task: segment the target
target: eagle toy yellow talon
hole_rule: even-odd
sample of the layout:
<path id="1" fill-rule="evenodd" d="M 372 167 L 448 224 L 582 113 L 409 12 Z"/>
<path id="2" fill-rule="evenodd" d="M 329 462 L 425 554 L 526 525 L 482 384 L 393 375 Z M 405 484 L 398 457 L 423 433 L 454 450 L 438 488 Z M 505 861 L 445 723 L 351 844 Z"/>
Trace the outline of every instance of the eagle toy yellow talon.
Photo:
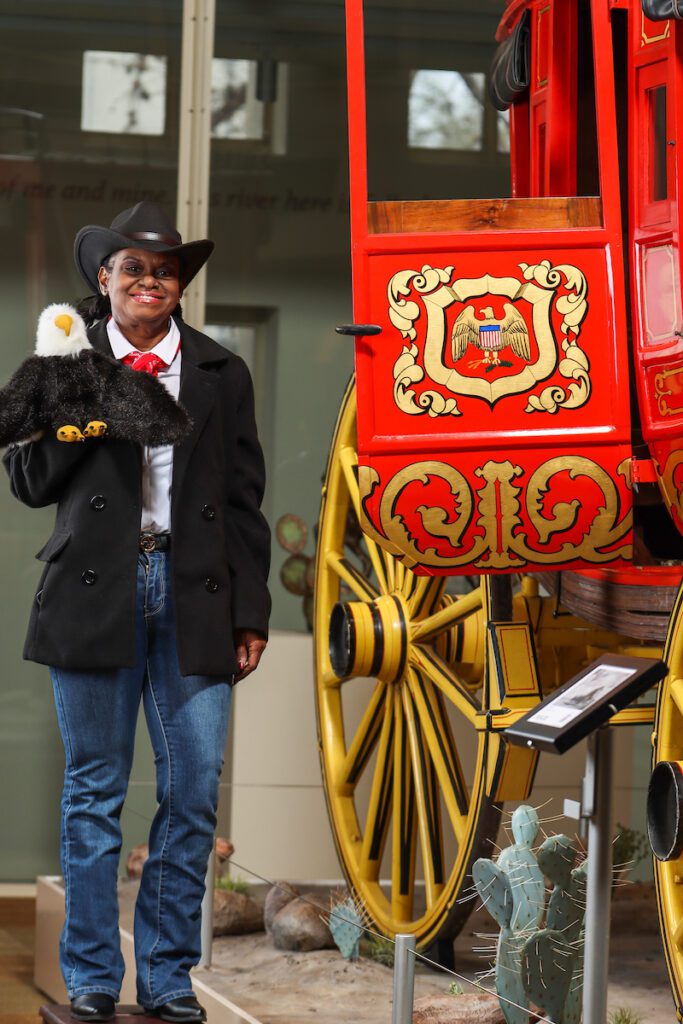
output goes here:
<path id="1" fill-rule="evenodd" d="M 65 425 L 57 429 L 56 433 L 57 439 L 64 442 L 71 442 L 84 441 L 84 436 L 77 426 L 69 425 Z"/>
<path id="2" fill-rule="evenodd" d="M 84 433 L 84 437 L 100 437 L 104 435 L 107 429 L 107 424 L 102 421 L 95 420 L 89 422 L 85 428 Z"/>

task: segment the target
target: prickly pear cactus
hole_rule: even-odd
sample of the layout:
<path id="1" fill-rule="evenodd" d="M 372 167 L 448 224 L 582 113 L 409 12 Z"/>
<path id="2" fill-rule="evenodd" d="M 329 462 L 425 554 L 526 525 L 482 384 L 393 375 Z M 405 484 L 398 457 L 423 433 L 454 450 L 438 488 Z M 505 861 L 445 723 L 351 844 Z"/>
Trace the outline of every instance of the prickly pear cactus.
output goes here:
<path id="1" fill-rule="evenodd" d="M 546 919 L 547 928 L 562 932 L 570 942 L 578 937 L 583 920 L 584 910 L 582 903 L 576 900 L 574 873 L 579 851 L 575 844 L 565 835 L 548 837 L 538 850 L 538 864 L 544 875 L 554 884 L 548 904 Z"/>
<path id="2" fill-rule="evenodd" d="M 355 905 L 353 899 L 349 897 L 342 902 L 335 905 L 330 913 L 328 923 L 330 931 L 335 942 L 343 957 L 348 960 L 356 960 L 359 956 L 359 946 L 363 928 L 363 924 L 360 912 Z"/>
<path id="3" fill-rule="evenodd" d="M 516 932 L 532 927 L 537 927 L 543 914 L 545 890 L 543 875 L 533 848 L 539 833 L 540 825 L 536 810 L 528 805 L 522 805 L 514 811 L 511 821 L 511 827 L 514 843 L 500 852 L 497 862 L 499 868 L 505 871 L 510 881 L 513 901 L 513 911 L 510 927 Z"/>
<path id="4" fill-rule="evenodd" d="M 526 1024 L 528 1017 L 523 1007 L 528 1007 L 530 1001 L 544 1009 L 546 1016 L 556 1024 L 579 1024 L 581 1013 L 582 958 L 586 863 L 575 866 L 580 851 L 566 835 L 547 838 L 536 854 L 533 848 L 540 827 L 536 809 L 521 805 L 512 816 L 513 844 L 501 852 L 496 862 L 484 859 L 477 861 L 473 869 L 474 883 L 483 903 L 500 926 L 495 969 L 496 989 L 508 1024 Z M 554 885 L 546 909 L 544 874 Z M 510 1005 L 506 1000 L 516 1003 L 518 1007 Z"/>
<path id="5" fill-rule="evenodd" d="M 546 1016 L 556 1024 L 564 1024 L 565 1004 L 571 988 L 573 975 L 574 953 L 572 946 L 566 941 L 561 932 L 546 928 L 535 932 L 524 944 L 521 963 L 523 986 L 528 997 L 534 1004 L 543 1008 Z"/>
<path id="6" fill-rule="evenodd" d="M 501 1008 L 508 1024 L 528 1024 L 527 1000 L 519 968 L 520 957 L 526 933 L 522 932 L 515 933 L 511 926 L 515 905 L 511 882 L 506 872 L 490 859 L 479 859 L 474 863 L 472 873 L 475 886 L 486 907 L 500 927 L 496 956 L 496 990 L 501 1000 Z"/>
<path id="7" fill-rule="evenodd" d="M 575 867 L 580 850 L 568 837 L 561 835 L 547 838 L 538 851 L 538 863 L 544 874 L 553 884 L 545 918 L 546 927 L 527 940 L 522 955 L 522 970 L 525 990 L 532 1001 L 543 1008 L 547 1016 L 557 1024 L 578 1024 L 581 1017 L 582 980 L 583 972 L 583 925 L 585 913 L 585 893 L 586 861 Z"/>

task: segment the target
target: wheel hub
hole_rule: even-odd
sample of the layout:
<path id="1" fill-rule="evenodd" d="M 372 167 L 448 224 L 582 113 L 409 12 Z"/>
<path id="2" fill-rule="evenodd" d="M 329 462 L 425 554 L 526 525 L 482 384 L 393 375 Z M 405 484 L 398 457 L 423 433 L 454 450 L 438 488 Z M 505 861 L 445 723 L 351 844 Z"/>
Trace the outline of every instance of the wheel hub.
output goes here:
<path id="1" fill-rule="evenodd" d="M 339 602 L 334 607 L 330 618 L 329 639 L 330 662 L 339 680 L 350 676 L 374 677 L 386 682 L 394 682 L 402 677 L 407 660 L 409 647 L 408 612 L 405 601 L 400 594 L 381 595 L 371 602 Z"/>

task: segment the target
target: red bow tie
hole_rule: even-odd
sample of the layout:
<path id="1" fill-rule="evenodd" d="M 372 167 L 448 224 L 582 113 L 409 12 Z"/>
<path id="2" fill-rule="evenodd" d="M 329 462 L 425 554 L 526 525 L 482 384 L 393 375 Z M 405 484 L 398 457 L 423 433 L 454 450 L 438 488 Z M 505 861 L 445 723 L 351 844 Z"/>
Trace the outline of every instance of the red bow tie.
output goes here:
<path id="1" fill-rule="evenodd" d="M 167 369 L 169 364 L 152 352 L 144 352 L 132 351 L 123 357 L 121 361 L 126 365 L 130 366 L 132 370 L 148 373 L 156 377 L 159 373 L 161 369 Z"/>

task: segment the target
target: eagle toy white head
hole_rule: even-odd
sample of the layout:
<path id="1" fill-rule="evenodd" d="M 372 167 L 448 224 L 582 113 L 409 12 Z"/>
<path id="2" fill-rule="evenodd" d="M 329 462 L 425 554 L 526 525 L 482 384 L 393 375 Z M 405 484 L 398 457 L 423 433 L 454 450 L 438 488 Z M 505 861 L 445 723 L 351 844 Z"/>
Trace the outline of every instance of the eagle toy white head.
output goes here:
<path id="1" fill-rule="evenodd" d="M 92 348 L 87 338 L 85 322 L 73 306 L 66 303 L 55 303 L 46 307 L 40 315 L 37 326 L 35 354 L 42 357 L 55 356 L 77 356 L 80 352 Z"/>

